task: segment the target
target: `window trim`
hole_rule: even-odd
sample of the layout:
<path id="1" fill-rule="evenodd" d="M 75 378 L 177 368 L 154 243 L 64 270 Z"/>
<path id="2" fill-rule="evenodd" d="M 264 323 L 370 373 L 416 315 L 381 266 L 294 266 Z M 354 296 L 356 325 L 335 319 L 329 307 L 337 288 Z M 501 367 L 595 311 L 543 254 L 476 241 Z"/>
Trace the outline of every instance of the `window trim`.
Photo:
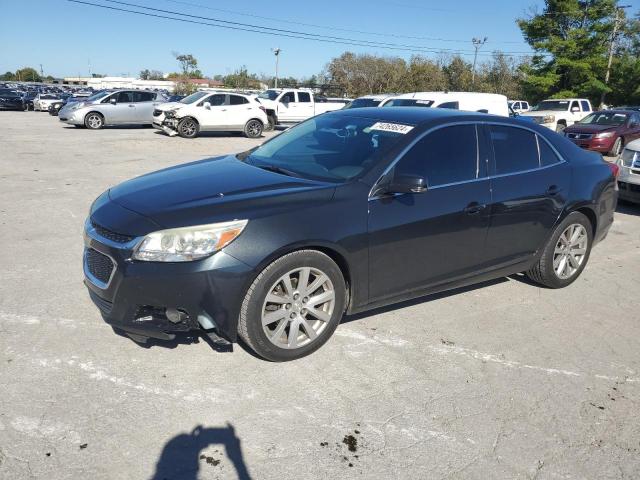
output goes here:
<path id="1" fill-rule="evenodd" d="M 421 133 L 415 138 L 393 159 L 374 183 L 371 188 L 368 195 L 368 200 L 376 200 L 383 197 L 380 195 L 372 195 L 375 190 L 382 179 L 387 176 L 405 154 L 418 142 L 427 135 L 439 129 L 451 126 L 464 125 L 472 124 L 476 126 L 476 132 L 478 132 L 478 126 L 486 126 L 493 125 L 517 128 L 533 133 L 537 138 L 539 137 L 543 139 L 556 155 L 560 161 L 550 165 L 542 166 L 532 169 L 502 174 L 491 174 L 487 164 L 487 174 L 485 177 L 432 187 L 427 190 L 462 184 L 499 178 L 552 168 L 568 162 L 550 142 L 540 134 L 534 130 L 524 125 L 516 125 L 492 121 L 470 121 L 453 122 L 433 127 Z M 495 162 L 494 154 L 492 145 L 490 145 L 491 151 L 490 155 Z M 539 154 L 539 166 L 541 161 Z M 477 139 L 479 143 L 479 136 L 477 135 Z M 479 156 L 479 147 L 477 150 Z"/>

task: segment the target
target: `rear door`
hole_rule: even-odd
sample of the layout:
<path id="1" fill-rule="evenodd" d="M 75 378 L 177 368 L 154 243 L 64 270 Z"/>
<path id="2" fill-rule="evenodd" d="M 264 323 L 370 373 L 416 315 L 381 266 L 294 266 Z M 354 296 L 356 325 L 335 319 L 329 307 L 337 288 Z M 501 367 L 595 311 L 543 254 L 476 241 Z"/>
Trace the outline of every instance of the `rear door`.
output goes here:
<path id="1" fill-rule="evenodd" d="M 566 203 L 571 181 L 571 171 L 568 164 L 562 160 L 543 137 L 527 129 L 509 125 L 497 125 L 493 124 L 486 127 L 493 153 L 491 189 L 492 189 L 492 200 L 490 212 L 491 222 L 488 233 L 485 258 L 488 266 L 508 265 L 530 257 L 542 247 L 556 222 Z"/>
<path id="2" fill-rule="evenodd" d="M 491 195 L 486 170 L 488 156 L 482 134 L 478 137 L 475 123 L 443 127 L 429 133 L 412 146 L 397 163 L 390 175 L 420 175 L 426 178 L 428 187 L 426 192 L 369 198 L 369 219 L 370 297 L 372 301 L 467 276 L 476 271 L 483 258 L 486 234 L 489 223 L 488 207 Z"/>
<path id="3" fill-rule="evenodd" d="M 313 99 L 310 92 L 297 92 L 297 96 L 298 98 L 296 115 L 298 116 L 298 120 L 301 121 L 311 117 L 315 115 L 315 111 Z"/>
<path id="4" fill-rule="evenodd" d="M 240 95 L 228 94 L 228 104 L 226 107 L 227 111 L 226 113 L 229 128 L 242 129 L 249 119 L 252 108 L 247 98 Z"/>
<path id="5" fill-rule="evenodd" d="M 152 123 L 153 119 L 153 110 L 159 103 L 155 101 L 157 94 L 152 92 L 136 91 L 134 94 L 134 101 L 136 108 L 136 121 L 143 124 L 148 123 Z"/>

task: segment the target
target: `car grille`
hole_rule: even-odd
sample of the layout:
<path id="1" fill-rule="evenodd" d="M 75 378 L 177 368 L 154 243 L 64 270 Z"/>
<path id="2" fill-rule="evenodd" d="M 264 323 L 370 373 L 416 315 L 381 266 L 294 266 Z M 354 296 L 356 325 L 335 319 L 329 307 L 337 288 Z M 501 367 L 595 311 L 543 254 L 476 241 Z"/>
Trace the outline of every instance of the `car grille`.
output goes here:
<path id="1" fill-rule="evenodd" d="M 567 133 L 567 137 L 571 139 L 578 139 L 583 140 L 590 139 L 594 136 L 592 134 L 580 133 Z"/>
<path id="2" fill-rule="evenodd" d="M 108 315 L 111 313 L 114 304 L 104 299 L 99 296 L 94 292 L 89 289 L 89 294 L 91 299 L 98 308 L 103 314 Z"/>
<path id="3" fill-rule="evenodd" d="M 163 113 L 162 110 L 156 109 L 153 112 L 153 116 L 158 117 L 156 116 L 160 116 Z"/>
<path id="4" fill-rule="evenodd" d="M 115 266 L 109 257 L 91 248 L 86 250 L 85 259 L 87 271 L 96 279 L 103 284 L 108 284 Z"/>
<path id="5" fill-rule="evenodd" d="M 135 238 L 135 237 L 114 232 L 91 221 L 93 227 L 99 235 L 114 242 L 119 243 L 125 243 L 129 242 Z"/>

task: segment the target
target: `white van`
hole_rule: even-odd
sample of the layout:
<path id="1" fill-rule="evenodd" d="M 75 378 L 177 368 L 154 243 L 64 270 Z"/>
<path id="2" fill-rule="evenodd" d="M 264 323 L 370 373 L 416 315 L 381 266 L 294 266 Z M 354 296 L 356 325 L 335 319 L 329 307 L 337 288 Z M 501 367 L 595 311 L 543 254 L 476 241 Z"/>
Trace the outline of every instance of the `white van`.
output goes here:
<path id="1" fill-rule="evenodd" d="M 508 101 L 506 96 L 497 94 L 480 93 L 472 92 L 415 92 L 391 97 L 380 103 L 379 107 L 404 106 L 429 107 L 436 108 L 445 108 L 476 112 L 486 113 L 508 117 L 509 113 Z"/>

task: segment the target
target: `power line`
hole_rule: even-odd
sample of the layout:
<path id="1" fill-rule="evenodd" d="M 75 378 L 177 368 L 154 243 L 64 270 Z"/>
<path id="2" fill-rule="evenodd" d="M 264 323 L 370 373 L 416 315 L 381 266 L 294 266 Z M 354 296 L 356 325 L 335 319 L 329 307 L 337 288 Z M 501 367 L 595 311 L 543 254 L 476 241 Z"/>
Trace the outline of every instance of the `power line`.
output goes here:
<path id="1" fill-rule="evenodd" d="M 137 15 L 202 25 L 233 30 L 243 31 L 281 37 L 317 41 L 327 43 L 391 50 L 419 53 L 427 53 L 471 54 L 473 52 L 450 49 L 440 49 L 423 47 L 412 45 L 405 45 L 386 43 L 377 43 L 372 41 L 314 34 L 290 30 L 279 29 L 207 17 L 193 15 L 160 9 L 114 0 L 102 0 L 108 2 L 161 13 L 151 13 L 89 2 L 81 0 L 66 0 L 72 3 L 81 4 L 110 10 L 123 12 Z M 514 56 L 527 57 L 533 54 L 528 52 L 501 52 L 508 56 Z M 176 15 L 190 18 L 178 18 L 170 15 Z M 200 20 L 206 20 L 217 23 L 204 22 Z"/>
<path id="2" fill-rule="evenodd" d="M 442 42 L 461 43 L 468 44 L 468 39 L 455 39 L 436 37 L 417 36 L 361 30 L 351 29 L 310 23 L 306 23 L 294 20 L 258 15 L 239 11 L 226 9 L 190 2 L 178 0 L 163 0 L 166 2 L 226 13 L 236 15 L 283 23 L 293 24 L 301 26 L 305 26 L 333 31 L 338 31 L 383 37 L 402 38 L 417 40 L 437 41 Z M 517 44 L 522 45 L 527 43 L 523 41 L 501 41 L 500 44 Z M 447 11 L 449 10 L 433 9 L 439 11 Z"/>

